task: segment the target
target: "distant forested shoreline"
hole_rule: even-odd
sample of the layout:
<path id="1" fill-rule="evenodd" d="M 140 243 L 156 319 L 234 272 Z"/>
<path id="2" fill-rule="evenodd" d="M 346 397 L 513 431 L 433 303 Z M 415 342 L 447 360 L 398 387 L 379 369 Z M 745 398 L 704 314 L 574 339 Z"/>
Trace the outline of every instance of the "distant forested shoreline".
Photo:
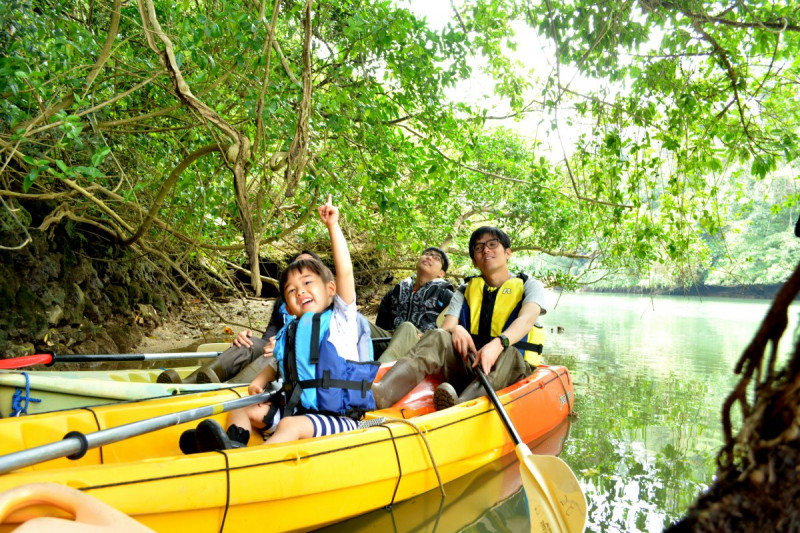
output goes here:
<path id="1" fill-rule="evenodd" d="M 697 297 L 710 297 L 756 299 L 773 299 L 782 284 L 753 284 L 751 285 L 725 286 L 713 285 L 699 285 L 669 288 L 653 288 L 637 286 L 629 287 L 589 287 L 580 289 L 579 292 L 603 293 L 637 294 Z"/>

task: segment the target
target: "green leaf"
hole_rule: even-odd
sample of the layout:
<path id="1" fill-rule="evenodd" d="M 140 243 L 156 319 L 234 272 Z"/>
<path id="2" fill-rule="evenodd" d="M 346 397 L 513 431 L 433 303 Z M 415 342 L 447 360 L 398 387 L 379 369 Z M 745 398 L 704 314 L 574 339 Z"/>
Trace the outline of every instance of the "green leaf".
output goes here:
<path id="1" fill-rule="evenodd" d="M 32 168 L 26 176 L 23 182 L 23 191 L 27 193 L 30 188 L 38 177 L 39 173 L 39 168 Z"/>
<path id="2" fill-rule="evenodd" d="M 111 148 L 106 146 L 100 148 L 92 155 L 90 160 L 92 165 L 96 167 L 100 166 L 105 159 L 111 152 Z"/>

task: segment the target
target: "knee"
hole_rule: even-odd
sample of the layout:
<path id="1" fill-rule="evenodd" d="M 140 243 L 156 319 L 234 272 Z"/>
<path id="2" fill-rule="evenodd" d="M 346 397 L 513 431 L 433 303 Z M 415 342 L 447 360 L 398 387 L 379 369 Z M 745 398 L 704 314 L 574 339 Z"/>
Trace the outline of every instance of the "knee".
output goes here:
<path id="1" fill-rule="evenodd" d="M 271 405 L 268 401 L 264 403 L 260 403 L 247 409 L 247 415 L 252 427 L 260 429 L 264 427 L 264 418 L 267 414 Z"/>
<path id="2" fill-rule="evenodd" d="M 448 343 L 452 342 L 452 338 L 451 334 L 447 331 L 440 328 L 436 328 L 427 332 L 423 335 L 422 339 L 428 338 L 430 342 L 437 342 Z"/>
<path id="3" fill-rule="evenodd" d="M 416 334 L 418 331 L 417 327 L 411 322 L 402 322 L 396 329 L 394 335 L 401 334 L 412 334 L 410 333 Z"/>
<path id="4" fill-rule="evenodd" d="M 283 427 L 285 429 L 292 429 L 299 428 L 305 426 L 307 418 L 303 416 L 289 416 L 282 418 L 279 423 L 279 427 Z"/>
<path id="5" fill-rule="evenodd" d="M 291 438 L 295 439 L 299 438 L 304 432 L 305 425 L 303 419 L 306 417 L 298 416 L 289 416 L 280 420 L 274 433 L 286 436 L 287 435 L 293 436 Z"/>

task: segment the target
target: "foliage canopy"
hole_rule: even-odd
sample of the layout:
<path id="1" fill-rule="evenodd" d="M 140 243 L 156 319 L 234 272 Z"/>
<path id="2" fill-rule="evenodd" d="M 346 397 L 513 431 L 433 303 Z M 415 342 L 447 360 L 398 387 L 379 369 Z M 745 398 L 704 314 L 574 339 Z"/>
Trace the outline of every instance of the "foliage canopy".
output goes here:
<path id="1" fill-rule="evenodd" d="M 308 217 L 329 190 L 344 210 L 347 232 L 359 250 L 403 257 L 434 244 L 461 251 L 472 227 L 489 222 L 509 230 L 516 248 L 613 268 L 646 268 L 659 261 L 691 274 L 713 257 L 705 237 L 719 234 L 728 216 L 726 199 L 738 176 L 759 180 L 793 164 L 798 154 L 798 4 L 747 0 L 727 4 L 697 0 L 620 2 L 484 0 L 453 1 L 450 21 L 435 30 L 410 10 L 387 0 L 277 0 L 273 3 L 160 0 L 121 2 L 8 0 L 0 5 L 0 220 L 4 250 L 26 246 L 28 232 L 62 224 L 102 234 L 150 256 L 159 256 L 190 280 L 184 263 L 198 257 L 217 271 L 230 262 L 249 262 L 254 290 L 261 286 L 258 257 L 266 247 L 289 248 L 319 235 Z M 462 83 L 479 73 L 492 80 L 495 108 L 460 97 Z M 514 125 L 532 116 L 540 120 L 541 135 L 533 140 Z M 521 64 L 519 56 L 544 58 L 550 69 Z M 551 283 L 570 283 L 562 273 L 552 272 Z"/>

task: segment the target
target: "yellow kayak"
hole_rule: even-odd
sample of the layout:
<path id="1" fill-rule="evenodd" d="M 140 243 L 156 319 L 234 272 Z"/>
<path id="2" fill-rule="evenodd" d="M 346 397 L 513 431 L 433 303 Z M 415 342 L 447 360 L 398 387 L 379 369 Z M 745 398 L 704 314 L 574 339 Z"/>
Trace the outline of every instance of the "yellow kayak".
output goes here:
<path id="1" fill-rule="evenodd" d="M 434 490 L 394 505 L 390 508 L 373 511 L 339 524 L 335 524 L 321 530 L 320 533 L 348 533 L 353 530 L 378 532 L 401 531 L 423 533 L 428 533 L 461 531 L 471 526 L 471 531 L 495 531 L 498 527 L 475 527 L 485 516 L 502 507 L 508 507 L 509 500 L 535 498 L 537 494 L 520 494 L 523 486 L 517 457 L 512 453 L 444 485 L 446 494 L 443 498 L 439 490 Z M 571 421 L 566 420 L 547 433 L 529 444 L 532 453 L 539 455 L 557 455 L 562 451 Z M 506 509 L 503 514 L 512 514 L 511 518 L 520 524 L 505 523 L 505 531 L 531 531 L 529 519 L 513 515 L 512 510 Z"/>
<path id="2" fill-rule="evenodd" d="M 145 370 L 83 371 L 18 371 L 0 370 L 0 418 L 49 412 L 51 411 L 101 405 L 123 401 L 139 400 L 232 387 L 230 384 L 164 384 L 156 382 L 156 378 L 162 369 Z M 184 378 L 198 367 L 185 367 L 174 369 Z"/>
<path id="3" fill-rule="evenodd" d="M 184 531 L 194 533 L 249 530 L 254 527 L 266 531 L 307 531 L 406 500 L 461 477 L 515 451 L 504 425 L 486 397 L 470 401 L 438 412 L 432 409 L 432 392 L 436 382 L 429 378 L 392 409 L 367 413 L 377 425 L 340 434 L 275 445 L 256 445 L 260 438 L 252 437 L 250 447 L 185 456 L 178 449 L 179 434 L 196 426 L 197 421 L 175 425 L 93 449 L 78 459 L 57 458 L 0 475 L 0 492 L 26 484 L 48 481 L 71 486 L 121 511 L 156 531 Z M 246 395 L 244 387 L 0 420 L 0 455 L 59 441 L 69 432 L 89 433 L 169 413 L 217 403 Z M 570 412 L 574 394 L 571 378 L 565 366 L 541 366 L 528 378 L 498 393 L 521 437 L 529 443 L 562 424 Z M 24 514 L 14 513 L 0 526 L 0 532 L 12 530 L 20 520 L 47 510 L 33 508 Z M 225 414 L 213 415 L 222 424 Z"/>

